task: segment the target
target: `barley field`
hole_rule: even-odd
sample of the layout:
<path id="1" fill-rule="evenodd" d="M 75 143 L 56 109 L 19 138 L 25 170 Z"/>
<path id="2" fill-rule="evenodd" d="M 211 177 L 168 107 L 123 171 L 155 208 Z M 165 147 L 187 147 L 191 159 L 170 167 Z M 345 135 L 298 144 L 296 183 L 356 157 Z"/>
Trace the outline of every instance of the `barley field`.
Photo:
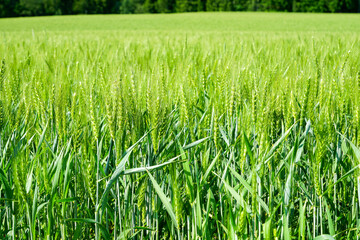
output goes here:
<path id="1" fill-rule="evenodd" d="M 228 13 L 189 13 L 164 15 L 96 15 L 0 19 L 0 239 L 224 239 L 360 239 L 360 15 L 348 14 Z"/>

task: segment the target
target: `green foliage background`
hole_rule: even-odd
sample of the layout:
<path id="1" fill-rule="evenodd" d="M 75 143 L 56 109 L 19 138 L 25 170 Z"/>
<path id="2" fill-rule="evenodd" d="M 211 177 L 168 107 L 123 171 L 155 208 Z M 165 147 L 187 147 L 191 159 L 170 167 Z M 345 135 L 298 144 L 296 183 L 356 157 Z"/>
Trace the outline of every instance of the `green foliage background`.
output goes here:
<path id="1" fill-rule="evenodd" d="M 307 0 L 212 0 L 67 0 L 63 1 L 57 0 L 0 0 L 0 17 L 28 16 L 49 15 L 86 14 L 96 14 L 121 13 L 125 14 L 134 13 L 160 13 L 183 12 L 221 11 L 275 11 L 298 12 L 360 12 L 360 0 L 321 0 L 317 1 Z"/>

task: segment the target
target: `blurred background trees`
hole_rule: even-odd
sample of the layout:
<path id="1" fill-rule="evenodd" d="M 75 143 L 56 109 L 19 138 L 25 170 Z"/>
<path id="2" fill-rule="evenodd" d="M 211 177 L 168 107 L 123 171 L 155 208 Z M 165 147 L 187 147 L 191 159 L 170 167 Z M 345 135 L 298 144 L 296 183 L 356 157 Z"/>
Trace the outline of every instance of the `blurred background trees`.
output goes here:
<path id="1" fill-rule="evenodd" d="M 182 12 L 211 11 L 275 11 L 298 12 L 360 12 L 360 0 L 320 0 L 316 1 L 310 0 L 234 0 L 230 1 L 226 0 L 0 0 L 0 17 L 30 16 L 80 14 L 96 14 L 121 13 L 125 14 L 136 13 L 159 13 Z"/>

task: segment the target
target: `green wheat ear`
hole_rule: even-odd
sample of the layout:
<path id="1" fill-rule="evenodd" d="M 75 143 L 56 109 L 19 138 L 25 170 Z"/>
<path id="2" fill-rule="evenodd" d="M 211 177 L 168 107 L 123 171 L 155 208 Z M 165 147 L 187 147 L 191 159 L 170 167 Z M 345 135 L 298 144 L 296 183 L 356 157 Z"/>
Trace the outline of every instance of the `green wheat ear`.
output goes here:
<path id="1" fill-rule="evenodd" d="M 234 114 L 235 102 L 235 87 L 233 82 L 231 89 L 230 99 L 228 112 L 229 118 L 229 119 L 233 119 Z M 229 123 L 230 125 L 230 121 L 228 121 Z"/>
<path id="2" fill-rule="evenodd" d="M 106 115 L 108 124 L 108 128 L 110 133 L 110 136 L 114 141 L 115 137 L 115 125 L 116 111 L 115 107 L 116 103 L 113 96 L 115 96 L 116 87 L 115 84 L 113 84 L 109 87 L 111 87 L 111 93 L 109 96 L 105 96 L 105 103 Z"/>
<path id="3" fill-rule="evenodd" d="M 183 88 L 183 86 L 180 86 L 180 116 L 181 122 L 184 126 L 189 120 L 189 116 L 187 104 Z"/>
<path id="4" fill-rule="evenodd" d="M 1 98 L 0 100 L 0 129 L 2 129 L 5 124 L 5 117 L 4 112 L 4 108 Z"/>
<path id="5" fill-rule="evenodd" d="M 17 191 L 19 195 L 19 199 L 23 202 L 27 203 L 28 199 L 28 195 L 26 191 L 25 182 L 26 174 L 25 169 L 24 160 L 23 160 L 19 158 L 15 161 L 14 162 L 13 166 L 14 170 L 14 180 L 16 188 Z"/>
<path id="6" fill-rule="evenodd" d="M 239 219 L 238 230 L 238 232 L 242 235 L 244 235 L 247 223 L 247 214 L 246 209 L 243 209 L 241 212 Z"/>
<path id="7" fill-rule="evenodd" d="M 6 68 L 5 61 L 3 58 L 1 62 L 0 73 L 0 93 L 2 90 L 4 85 L 5 77 Z"/>
<path id="8" fill-rule="evenodd" d="M 160 101 L 159 97 L 157 97 L 155 103 L 155 105 L 152 111 L 152 121 L 151 121 L 153 129 L 151 133 L 151 135 L 153 143 L 154 150 L 156 153 L 158 149 L 158 145 L 160 138 L 160 131 L 159 127 L 160 121 L 161 120 L 160 117 L 159 113 L 160 109 Z"/>
<path id="9" fill-rule="evenodd" d="M 146 196 L 146 192 L 148 185 L 148 179 L 149 178 L 145 177 L 142 182 L 140 188 L 138 196 L 138 200 L 137 204 L 140 212 L 141 214 L 141 221 L 144 226 L 146 225 L 146 201 L 145 201 Z"/>
<path id="10" fill-rule="evenodd" d="M 255 129 L 256 129 L 257 118 L 258 98 L 258 89 L 257 84 L 254 80 L 253 86 L 252 101 L 252 110 L 251 114 L 252 118 L 252 123 Z"/>
<path id="11" fill-rule="evenodd" d="M 217 114 L 215 112 L 214 119 L 214 129 L 213 134 L 214 134 L 213 138 L 215 145 L 216 149 L 218 149 L 219 151 L 220 146 L 219 139 L 220 141 L 219 134 L 220 134 L 219 131 L 219 126 Z"/>
<path id="12" fill-rule="evenodd" d="M 93 138 L 93 144 L 97 144 L 96 143 L 98 140 L 98 135 L 97 122 L 95 114 L 95 103 L 93 91 L 93 86 L 91 89 L 89 101 L 90 115 L 91 126 L 92 130 Z"/>

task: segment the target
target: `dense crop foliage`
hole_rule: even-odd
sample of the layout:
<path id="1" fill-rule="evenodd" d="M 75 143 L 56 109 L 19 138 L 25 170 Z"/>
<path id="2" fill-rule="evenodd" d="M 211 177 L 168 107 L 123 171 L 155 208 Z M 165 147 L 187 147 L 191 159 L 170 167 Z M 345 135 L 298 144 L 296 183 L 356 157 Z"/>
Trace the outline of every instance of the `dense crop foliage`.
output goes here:
<path id="1" fill-rule="evenodd" d="M 0 239 L 270 239 L 333 239 L 357 239 L 360 233 L 360 149 L 360 68 L 359 31 L 311 32 L 260 31 L 254 32 L 224 31 L 204 31 L 210 26 L 192 25 L 190 31 L 149 31 L 139 24 L 140 31 L 112 31 L 56 32 L 28 31 L 2 32 L 0 47 L 1 66 L 0 79 Z M 199 16 L 183 15 L 189 18 Z"/>

